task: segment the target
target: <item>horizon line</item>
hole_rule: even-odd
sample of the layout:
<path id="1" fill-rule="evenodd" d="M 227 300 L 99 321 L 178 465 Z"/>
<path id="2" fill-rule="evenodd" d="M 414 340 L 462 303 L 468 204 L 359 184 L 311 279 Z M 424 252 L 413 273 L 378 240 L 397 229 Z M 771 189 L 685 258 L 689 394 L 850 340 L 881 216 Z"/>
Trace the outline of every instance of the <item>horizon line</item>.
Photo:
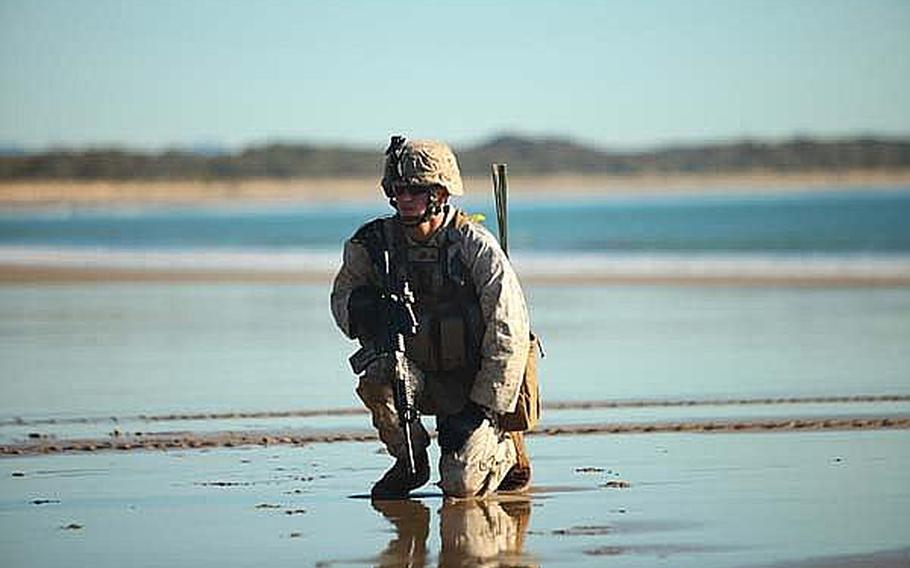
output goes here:
<path id="1" fill-rule="evenodd" d="M 740 135 L 726 137 L 678 138 L 639 144 L 606 144 L 571 135 L 552 133 L 530 133 L 513 130 L 502 130 L 467 141 L 453 142 L 442 139 L 459 151 L 465 151 L 506 139 L 544 143 L 567 143 L 603 152 L 626 153 L 644 153 L 675 149 L 731 146 L 750 143 L 771 145 L 798 142 L 830 143 L 868 141 L 899 143 L 910 142 L 910 132 L 902 134 L 862 131 L 851 133 L 829 134 L 814 134 L 802 132 L 776 136 Z M 79 143 L 55 142 L 42 145 L 29 145 L 6 141 L 0 142 L 0 157 L 12 157 L 55 153 L 117 151 L 130 153 L 153 154 L 181 152 L 212 156 L 233 154 L 251 149 L 273 146 L 292 146 L 354 151 L 375 152 L 376 148 L 388 144 L 385 139 L 374 144 L 356 141 L 321 140 L 303 137 L 274 136 L 237 144 L 207 141 L 159 144 L 138 144 L 127 142 L 93 142 Z"/>

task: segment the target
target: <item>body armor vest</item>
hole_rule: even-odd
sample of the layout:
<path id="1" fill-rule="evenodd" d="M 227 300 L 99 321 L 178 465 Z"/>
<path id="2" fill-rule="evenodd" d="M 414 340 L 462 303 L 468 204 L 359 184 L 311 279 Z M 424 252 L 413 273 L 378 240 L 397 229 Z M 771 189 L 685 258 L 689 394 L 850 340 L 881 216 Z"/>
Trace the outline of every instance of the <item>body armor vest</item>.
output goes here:
<path id="1" fill-rule="evenodd" d="M 405 249 L 407 269 L 415 290 L 416 308 L 419 323 L 418 334 L 406 342 L 408 354 L 423 370 L 448 372 L 462 370 L 476 371 L 479 367 L 483 324 L 479 304 L 472 281 L 458 251 L 461 234 L 458 229 L 467 220 L 459 211 L 454 219 L 439 235 L 436 243 L 429 246 L 417 243 L 408 243 Z"/>
<path id="2" fill-rule="evenodd" d="M 428 243 L 420 243 L 408 240 L 394 217 L 381 219 L 365 225 L 354 238 L 368 247 L 376 245 L 376 237 L 384 237 L 390 248 L 394 269 L 411 283 L 415 298 L 415 311 L 418 321 L 418 334 L 406 339 L 406 355 L 426 373 L 448 376 L 474 377 L 480 365 L 480 352 L 484 329 L 484 323 L 474 285 L 459 253 L 460 229 L 468 220 L 465 214 L 456 210 L 454 218 Z M 384 236 L 376 235 L 376 231 L 384 231 Z M 375 234 L 371 238 L 366 231 L 371 231 Z"/>

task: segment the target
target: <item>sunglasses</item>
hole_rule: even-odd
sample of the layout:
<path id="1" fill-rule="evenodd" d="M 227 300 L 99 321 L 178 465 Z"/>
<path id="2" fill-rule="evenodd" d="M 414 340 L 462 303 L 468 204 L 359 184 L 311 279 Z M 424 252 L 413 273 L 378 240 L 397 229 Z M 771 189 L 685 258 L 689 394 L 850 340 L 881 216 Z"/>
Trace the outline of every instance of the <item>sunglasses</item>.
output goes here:
<path id="1" fill-rule="evenodd" d="M 432 185 L 423 185 L 402 184 L 396 185 L 392 187 L 393 193 L 397 196 L 407 194 L 413 197 L 419 197 L 428 194 L 438 186 Z"/>

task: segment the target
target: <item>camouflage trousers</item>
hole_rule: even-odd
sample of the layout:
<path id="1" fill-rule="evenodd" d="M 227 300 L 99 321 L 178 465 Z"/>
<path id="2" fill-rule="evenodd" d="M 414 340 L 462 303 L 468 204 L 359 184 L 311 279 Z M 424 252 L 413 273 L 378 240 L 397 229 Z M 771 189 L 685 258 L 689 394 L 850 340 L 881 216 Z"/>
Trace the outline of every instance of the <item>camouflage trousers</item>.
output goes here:
<path id="1" fill-rule="evenodd" d="M 437 484 L 446 496 L 459 497 L 484 496 L 494 492 L 506 474 L 516 462 L 517 456 L 516 448 L 510 437 L 485 419 L 469 437 L 464 446 L 457 452 L 442 452 L 439 462 L 440 480 Z M 397 459 L 405 459 L 407 451 L 404 434 L 398 422 L 398 415 L 395 409 L 393 391 L 388 373 L 368 373 L 360 378 L 356 392 L 370 412 L 373 426 L 377 429 L 379 437 L 391 455 Z M 419 420 L 412 428 L 411 438 L 415 454 L 426 452 L 431 438 Z M 411 373 L 411 385 L 416 398 L 424 391 L 424 376 L 419 371 Z M 445 417 L 437 413 L 436 417 L 437 427 Z"/>

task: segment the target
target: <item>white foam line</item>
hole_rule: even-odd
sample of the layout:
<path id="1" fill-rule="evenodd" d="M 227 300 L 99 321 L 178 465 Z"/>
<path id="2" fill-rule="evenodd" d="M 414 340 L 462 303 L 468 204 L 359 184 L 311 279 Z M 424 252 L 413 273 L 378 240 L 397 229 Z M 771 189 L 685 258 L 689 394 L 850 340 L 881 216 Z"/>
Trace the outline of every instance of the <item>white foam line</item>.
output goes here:
<path id="1" fill-rule="evenodd" d="M 665 254 L 615 255 L 592 254 L 576 255 L 537 254 L 532 256 L 515 258 L 516 269 L 522 274 L 545 276 L 657 277 L 665 276 L 680 277 L 751 278 L 774 277 L 818 277 L 829 278 L 852 277 L 910 278 L 910 256 L 834 255 L 788 255 L 756 254 L 704 255 L 700 254 L 680 255 Z"/>
<path id="2" fill-rule="evenodd" d="M 623 254 L 575 253 L 567 251 L 562 253 L 519 253 L 515 255 L 516 270 L 523 276 L 538 277 L 598 277 L 759 278 L 799 277 L 822 278 L 885 278 L 910 279 L 910 255 L 870 255 L 858 254 L 818 255 L 741 254 Z M 341 262 L 341 252 L 310 250 L 225 250 L 203 249 L 165 250 L 130 250 L 99 248 L 64 248 L 0 246 L 0 265 L 38 268 L 43 267 L 182 271 L 189 270 L 237 270 L 254 272 L 334 274 Z"/>
<path id="3" fill-rule="evenodd" d="M 335 272 L 340 264 L 340 253 L 325 253 L 314 251 L 277 251 L 273 250 L 223 251 L 207 249 L 133 251 L 98 248 L 70 248 L 64 249 L 21 247 L 0 247 L 0 264 L 31 267 L 53 267 L 99 269 L 107 268 L 165 270 L 243 270 L 273 272 Z"/>

